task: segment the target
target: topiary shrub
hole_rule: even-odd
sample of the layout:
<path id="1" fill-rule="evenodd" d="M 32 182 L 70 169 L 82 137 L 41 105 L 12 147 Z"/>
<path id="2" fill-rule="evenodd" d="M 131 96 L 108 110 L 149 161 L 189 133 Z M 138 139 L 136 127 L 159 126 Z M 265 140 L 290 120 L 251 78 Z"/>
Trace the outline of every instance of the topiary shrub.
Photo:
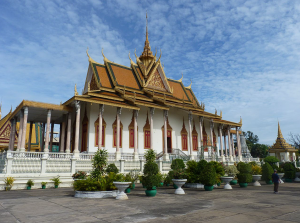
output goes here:
<path id="1" fill-rule="evenodd" d="M 296 175 L 294 174 L 296 174 L 296 170 L 295 166 L 291 163 L 290 162 L 286 162 L 283 167 L 285 175 L 283 176 L 287 179 L 294 179 Z"/>
<path id="2" fill-rule="evenodd" d="M 151 190 L 155 188 L 153 187 L 159 187 L 162 179 L 161 174 L 159 174 L 159 170 L 158 166 L 155 162 L 156 155 L 154 151 L 155 150 L 150 149 L 145 153 L 146 162 L 144 165 L 144 176 L 142 177 L 142 181 L 143 185 L 148 189 L 146 190 Z"/>
<path id="3" fill-rule="evenodd" d="M 262 173 L 262 168 L 259 166 L 258 165 L 250 167 L 252 168 L 252 172 L 251 170 L 252 175 L 261 175 Z"/>
<path id="4" fill-rule="evenodd" d="M 99 181 L 102 177 L 104 175 L 107 163 L 108 156 L 108 152 L 107 151 L 103 149 L 104 150 L 97 150 L 97 151 L 94 156 L 92 160 L 93 169 L 91 172 L 91 177 L 94 179 Z"/>
<path id="5" fill-rule="evenodd" d="M 275 164 L 280 161 L 275 157 L 273 156 L 269 156 L 265 158 L 264 161 L 265 162 L 269 163 L 272 167 L 273 164 Z"/>
<path id="6" fill-rule="evenodd" d="M 265 162 L 267 163 L 263 164 L 262 169 L 262 180 L 267 181 L 271 181 L 272 179 L 272 175 L 274 171 L 269 163 Z"/>
<path id="7" fill-rule="evenodd" d="M 119 171 L 115 164 L 113 163 L 111 164 L 109 164 L 105 171 L 107 173 L 108 173 L 112 172 L 117 174 L 118 172 L 119 174 Z"/>
<path id="8" fill-rule="evenodd" d="M 190 183 L 198 183 L 200 180 L 200 172 L 197 161 L 191 160 L 187 162 L 187 167 L 186 171 L 187 175 L 187 182 Z"/>
<path id="9" fill-rule="evenodd" d="M 241 183 L 248 183 L 252 182 L 252 175 L 251 173 L 252 169 L 250 164 L 242 163 L 244 162 L 239 162 L 237 166 L 237 168 L 239 172 L 239 174 L 237 174 L 238 182 Z"/>
<path id="10" fill-rule="evenodd" d="M 214 161 L 209 162 L 212 164 L 213 164 L 216 171 L 216 183 L 221 183 L 221 181 L 220 177 L 224 176 L 225 175 L 225 171 L 224 168 L 221 163 Z"/>
<path id="11" fill-rule="evenodd" d="M 171 169 L 174 170 L 185 169 L 185 165 L 182 159 L 174 159 L 173 161 L 172 159 Z"/>
<path id="12" fill-rule="evenodd" d="M 214 186 L 212 185 L 216 184 L 216 180 L 217 174 L 214 165 L 212 163 L 208 163 L 204 168 L 201 173 L 200 178 L 200 182 L 205 185 L 208 186 Z"/>

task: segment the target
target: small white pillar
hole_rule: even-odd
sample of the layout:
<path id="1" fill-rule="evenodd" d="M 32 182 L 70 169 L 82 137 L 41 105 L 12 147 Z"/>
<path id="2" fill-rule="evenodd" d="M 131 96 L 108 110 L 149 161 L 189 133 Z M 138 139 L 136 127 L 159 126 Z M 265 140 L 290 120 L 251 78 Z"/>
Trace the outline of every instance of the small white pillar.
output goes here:
<path id="1" fill-rule="evenodd" d="M 192 138 L 192 122 L 193 118 L 191 113 L 190 112 L 188 116 L 189 122 L 189 139 L 190 155 L 190 156 L 193 161 L 193 153 Z"/>
<path id="2" fill-rule="evenodd" d="M 50 130 L 51 114 L 51 110 L 49 109 L 47 113 L 47 125 L 46 132 L 45 147 L 44 152 L 47 153 L 49 152 L 49 134 Z"/>
<path id="3" fill-rule="evenodd" d="M 76 120 L 75 131 L 75 135 L 74 148 L 73 157 L 76 158 L 78 157 L 79 159 L 79 136 L 80 120 L 80 102 L 78 101 L 75 102 L 76 114 Z"/>
<path id="4" fill-rule="evenodd" d="M 64 153 L 65 149 L 65 134 L 66 126 L 65 115 L 63 115 L 62 125 L 61 132 L 62 130 L 61 135 L 61 141 L 60 152 L 63 153 Z"/>
<path id="5" fill-rule="evenodd" d="M 67 135 L 66 144 L 66 148 L 65 152 L 68 153 L 70 153 L 70 148 L 71 132 L 71 114 L 69 111 L 68 115 L 67 130 Z"/>
<path id="6" fill-rule="evenodd" d="M 25 148 L 26 134 L 27 127 L 28 111 L 28 107 L 24 107 L 24 116 L 23 118 L 22 133 L 21 145 L 20 150 L 21 152 L 25 152 Z"/>
<path id="7" fill-rule="evenodd" d="M 21 110 L 20 113 L 19 131 L 18 136 L 17 151 L 19 151 L 21 147 L 22 136 L 23 130 L 23 119 L 24 117 L 23 110 Z"/>
<path id="8" fill-rule="evenodd" d="M 124 173 L 125 171 L 125 160 L 123 159 L 118 160 L 120 161 L 120 173 Z"/>
<path id="9" fill-rule="evenodd" d="M 102 127 L 103 123 L 102 122 L 103 118 L 104 106 L 105 105 L 101 104 L 99 106 L 99 116 L 98 131 L 98 149 L 99 151 L 102 147 Z"/>

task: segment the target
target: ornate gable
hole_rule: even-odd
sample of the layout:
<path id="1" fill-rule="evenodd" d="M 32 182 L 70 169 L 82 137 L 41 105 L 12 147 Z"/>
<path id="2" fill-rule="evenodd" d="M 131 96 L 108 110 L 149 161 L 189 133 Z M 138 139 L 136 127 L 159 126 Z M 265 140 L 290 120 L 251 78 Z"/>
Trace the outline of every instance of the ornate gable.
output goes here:
<path id="1" fill-rule="evenodd" d="M 159 70 L 156 70 L 153 75 L 153 76 L 149 82 L 148 85 L 149 88 L 153 88 L 161 91 L 167 91 L 162 80 L 160 75 L 158 71 Z"/>

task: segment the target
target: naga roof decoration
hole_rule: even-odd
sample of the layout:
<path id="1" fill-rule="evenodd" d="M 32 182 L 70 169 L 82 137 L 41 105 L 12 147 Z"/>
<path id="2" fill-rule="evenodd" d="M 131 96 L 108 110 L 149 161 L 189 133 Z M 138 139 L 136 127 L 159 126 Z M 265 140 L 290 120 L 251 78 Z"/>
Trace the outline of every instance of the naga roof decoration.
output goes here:
<path id="1" fill-rule="evenodd" d="M 129 52 L 130 67 L 115 63 L 106 58 L 102 48 L 103 64 L 97 62 L 91 58 L 87 50 L 89 65 L 83 95 L 76 95 L 64 103 L 65 106 L 76 100 L 122 107 L 139 110 L 139 106 L 144 106 L 157 108 L 167 110 L 171 107 L 178 108 L 190 112 L 195 115 L 203 116 L 212 119 L 217 123 L 226 124 L 233 126 L 242 126 L 242 122 L 238 123 L 222 120 L 222 115 L 213 114 L 205 111 L 205 106 L 201 101 L 201 105 L 192 91 L 191 84 L 186 88 L 182 82 L 183 77 L 179 80 L 168 79 L 165 74 L 164 69 L 160 60 L 162 55 L 161 51 L 158 59 L 152 53 L 148 36 L 148 27 L 146 24 L 146 38 L 142 54 L 138 57 L 134 51 L 136 62 L 133 61 Z"/>
<path id="2" fill-rule="evenodd" d="M 271 152 L 292 151 L 296 151 L 296 149 L 292 146 L 286 142 L 282 134 L 279 123 L 278 121 L 278 135 L 276 140 L 274 144 L 270 147 L 269 151 Z"/>

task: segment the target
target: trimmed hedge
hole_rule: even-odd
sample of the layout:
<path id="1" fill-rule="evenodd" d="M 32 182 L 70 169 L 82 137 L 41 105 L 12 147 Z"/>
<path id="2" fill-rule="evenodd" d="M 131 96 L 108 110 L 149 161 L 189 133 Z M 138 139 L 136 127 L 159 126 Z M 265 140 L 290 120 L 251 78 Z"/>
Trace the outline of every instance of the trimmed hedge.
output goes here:
<path id="1" fill-rule="evenodd" d="M 216 178 L 217 176 L 216 171 L 213 164 L 212 163 L 208 163 L 204 168 L 200 176 L 200 179 L 201 183 L 207 186 L 214 186 L 212 185 L 216 184 Z"/>
<path id="2" fill-rule="evenodd" d="M 244 162 L 239 162 L 237 166 L 237 168 L 240 173 L 238 175 L 237 173 L 238 182 L 241 183 L 248 183 L 252 182 L 252 175 L 251 173 L 252 169 L 250 164 L 242 163 Z"/>
<path id="3" fill-rule="evenodd" d="M 273 180 L 272 179 L 272 175 L 274 171 L 270 164 L 267 161 L 264 165 L 263 163 L 262 170 L 262 180 L 267 181 Z"/>

